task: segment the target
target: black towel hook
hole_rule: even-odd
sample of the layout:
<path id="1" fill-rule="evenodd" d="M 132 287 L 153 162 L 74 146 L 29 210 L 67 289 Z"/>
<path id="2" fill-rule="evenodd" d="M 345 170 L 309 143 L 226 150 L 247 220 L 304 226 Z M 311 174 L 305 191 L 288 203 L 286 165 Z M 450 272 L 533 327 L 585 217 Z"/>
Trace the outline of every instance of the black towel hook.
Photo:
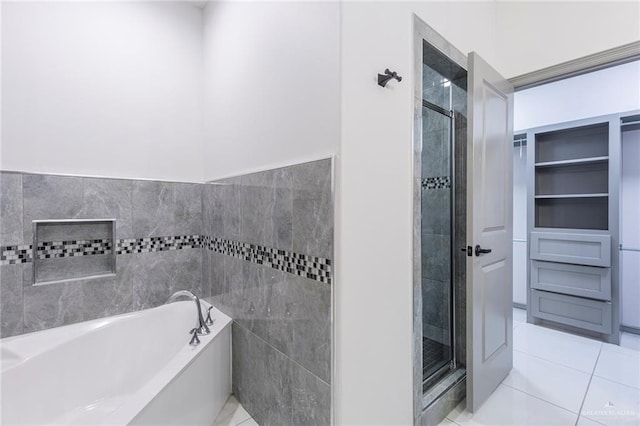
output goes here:
<path id="1" fill-rule="evenodd" d="M 378 74 L 378 83 L 381 87 L 385 87 L 389 80 L 394 79 L 395 79 L 399 82 L 403 81 L 402 80 L 402 77 L 397 74 L 397 72 L 391 72 L 388 68 L 385 70 L 385 74 Z"/>

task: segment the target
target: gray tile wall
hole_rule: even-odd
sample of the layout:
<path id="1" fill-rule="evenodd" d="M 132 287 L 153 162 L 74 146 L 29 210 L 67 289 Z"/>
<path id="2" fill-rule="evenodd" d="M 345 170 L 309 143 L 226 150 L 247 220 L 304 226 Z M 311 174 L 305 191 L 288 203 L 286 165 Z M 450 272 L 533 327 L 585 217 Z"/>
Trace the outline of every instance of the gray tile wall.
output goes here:
<path id="1" fill-rule="evenodd" d="M 0 265 L 0 338 L 157 306 L 176 290 L 187 289 L 208 300 L 233 317 L 233 389 L 239 400 L 261 425 L 330 425 L 331 317 L 332 284 L 274 268 L 258 261 L 217 252 L 205 243 L 209 238 L 216 238 L 278 249 L 293 262 L 300 262 L 299 255 L 311 256 L 303 263 L 314 265 L 314 256 L 329 264 L 333 256 L 332 160 L 322 160 L 206 184 L 189 184 L 149 181 L 71 177 L 0 172 L 0 246 L 32 244 L 31 220 L 116 218 L 116 240 L 184 235 L 196 235 L 202 246 L 177 250 L 117 254 L 117 275 L 34 286 L 32 263 Z"/>
<path id="2" fill-rule="evenodd" d="M 331 317 L 331 285 L 240 259 L 209 251 L 203 251 L 203 286 L 207 286 L 212 295 L 210 301 L 233 318 L 233 390 L 240 402 L 261 425 L 326 425 L 330 423 Z M 206 234 L 215 237 L 262 245 L 301 254 L 332 259 L 333 245 L 333 209 L 331 185 L 331 159 L 312 162 L 220 181 L 206 185 L 203 191 L 203 227 Z"/>
<path id="3" fill-rule="evenodd" d="M 424 337 L 449 345 L 450 314 L 449 307 L 451 272 L 450 268 L 451 224 L 451 187 L 431 189 L 423 187 L 421 197 L 421 209 L 422 291 L 423 303 L 422 312 Z M 431 110 L 425 110 L 423 117 L 422 178 L 439 177 L 451 177 L 450 156 L 450 118 Z M 442 77 L 434 73 L 437 78 L 441 81 Z M 443 87 L 435 84 L 433 87 Z"/>
<path id="4" fill-rule="evenodd" d="M 32 220 L 115 218 L 117 239 L 181 235 L 199 235 L 202 231 L 202 185 L 151 181 L 72 177 L 0 172 L 0 246 L 32 244 Z M 186 288 L 206 297 L 210 294 L 203 292 L 201 270 L 202 254 L 200 249 L 182 250 L 117 255 L 117 276 L 72 281 L 34 286 L 32 264 L 0 265 L 0 338 L 156 306 L 162 303 L 174 291 Z M 49 260 L 53 266 L 66 264 L 66 259 Z M 87 256 L 86 262 L 102 256 Z"/>

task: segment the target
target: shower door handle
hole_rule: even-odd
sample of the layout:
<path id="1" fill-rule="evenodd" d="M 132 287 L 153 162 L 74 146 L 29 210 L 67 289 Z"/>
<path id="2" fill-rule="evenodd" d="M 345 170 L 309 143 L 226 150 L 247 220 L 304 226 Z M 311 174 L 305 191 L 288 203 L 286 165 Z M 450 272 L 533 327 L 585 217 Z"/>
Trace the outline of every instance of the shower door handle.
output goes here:
<path id="1" fill-rule="evenodd" d="M 476 245 L 475 248 L 475 254 L 476 256 L 480 256 L 482 254 L 487 254 L 492 252 L 492 250 L 490 249 L 482 249 L 480 245 Z"/>

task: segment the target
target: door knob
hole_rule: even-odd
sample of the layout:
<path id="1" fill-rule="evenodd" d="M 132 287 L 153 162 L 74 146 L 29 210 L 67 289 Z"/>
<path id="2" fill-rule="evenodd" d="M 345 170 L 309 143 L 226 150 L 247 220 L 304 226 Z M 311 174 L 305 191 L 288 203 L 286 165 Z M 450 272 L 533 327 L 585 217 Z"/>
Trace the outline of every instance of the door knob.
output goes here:
<path id="1" fill-rule="evenodd" d="M 492 252 L 492 250 L 490 249 L 482 249 L 480 245 L 476 245 L 475 248 L 475 254 L 476 256 L 480 256 L 482 254 L 487 254 Z"/>

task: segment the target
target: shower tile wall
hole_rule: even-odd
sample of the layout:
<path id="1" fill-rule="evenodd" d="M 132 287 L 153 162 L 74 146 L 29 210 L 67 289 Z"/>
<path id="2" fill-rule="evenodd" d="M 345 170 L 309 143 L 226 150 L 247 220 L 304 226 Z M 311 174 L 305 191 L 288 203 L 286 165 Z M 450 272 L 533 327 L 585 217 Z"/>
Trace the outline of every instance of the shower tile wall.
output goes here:
<path id="1" fill-rule="evenodd" d="M 449 304 L 450 270 L 450 238 L 451 221 L 450 217 L 451 189 L 450 184 L 437 187 L 433 187 L 423 184 L 422 195 L 422 292 L 424 301 L 439 301 L 435 303 L 423 303 L 423 336 L 437 342 L 449 345 Z M 450 178 L 449 127 L 449 118 L 434 111 L 429 111 L 424 115 L 423 134 L 422 181 L 437 177 Z"/>
<path id="2" fill-rule="evenodd" d="M 423 303 L 423 336 L 441 343 L 449 344 L 449 304 L 442 302 L 450 299 L 451 229 L 451 188 L 453 181 L 450 170 L 450 135 L 449 118 L 436 112 L 430 111 L 423 117 L 422 194 L 422 267 L 422 295 L 424 301 L 438 301 L 438 303 Z M 467 92 L 454 82 L 447 82 L 440 73 L 425 65 L 423 69 L 423 99 L 439 106 L 448 111 L 455 110 L 456 140 L 458 152 L 466 148 L 465 139 Z M 457 164 L 455 180 L 458 195 L 457 212 L 464 206 L 464 176 L 459 173 L 465 169 L 465 164 Z M 465 293 L 456 287 L 456 299 L 454 305 L 459 310 L 461 294 Z M 446 182 L 448 185 L 429 185 L 431 181 Z M 464 219 L 464 215 L 458 214 L 456 220 Z M 457 235 L 459 242 L 464 240 L 464 236 Z M 456 229 L 465 229 L 457 222 Z M 441 69 L 451 65 L 440 64 Z M 464 268 L 456 268 L 460 274 Z M 458 313 L 456 318 L 465 318 Z M 461 156 L 457 154 L 456 160 L 460 160 Z"/>
<path id="3" fill-rule="evenodd" d="M 211 302 L 233 318 L 233 387 L 235 395 L 259 424 L 296 425 L 325 425 L 330 423 L 331 284 L 322 281 L 316 270 L 300 275 L 293 269 L 288 272 L 269 262 L 239 258 L 207 249 L 203 262 L 203 283 L 211 289 Z M 204 232 L 214 238 L 232 242 L 259 245 L 261 251 L 272 250 L 286 258 L 296 259 L 298 266 L 331 265 L 333 246 L 333 209 L 331 191 L 331 160 L 322 160 L 289 167 L 227 179 L 206 185 L 203 194 Z"/>
<path id="4" fill-rule="evenodd" d="M 201 185 L 150 181 L 88 178 L 1 172 L 0 177 L 0 246 L 22 249 L 17 260 L 3 260 L 0 266 L 1 291 L 0 336 L 5 337 L 156 306 L 164 302 L 171 292 L 185 288 L 207 296 L 202 286 L 201 268 L 202 256 L 198 246 L 183 245 L 181 250 L 162 251 L 145 248 L 150 243 L 139 241 L 130 244 L 138 247 L 142 253 L 113 247 L 123 253 L 117 255 L 117 275 L 34 286 L 30 247 L 32 243 L 32 220 L 65 219 L 116 219 L 116 241 L 152 237 L 167 237 L 201 234 L 202 222 Z M 71 258 L 59 258 L 48 263 L 65 268 Z M 92 255 L 83 260 L 91 261 Z"/>

